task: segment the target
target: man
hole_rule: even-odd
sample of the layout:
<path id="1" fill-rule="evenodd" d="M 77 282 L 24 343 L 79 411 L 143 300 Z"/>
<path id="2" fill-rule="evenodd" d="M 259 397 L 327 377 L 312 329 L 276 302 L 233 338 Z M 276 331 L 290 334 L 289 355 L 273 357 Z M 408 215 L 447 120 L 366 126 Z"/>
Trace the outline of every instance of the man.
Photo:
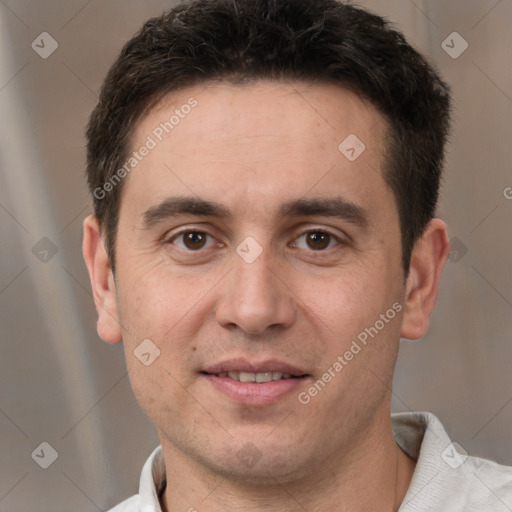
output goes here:
<path id="1" fill-rule="evenodd" d="M 109 344 L 123 341 L 131 383 L 139 403 L 157 428 L 161 444 L 143 466 L 139 493 L 112 510 L 117 511 L 405 511 L 512 511 L 512 469 L 458 452 L 436 417 L 428 413 L 390 414 L 391 386 L 400 338 L 417 339 L 426 333 L 449 249 L 446 224 L 435 216 L 450 109 L 449 90 L 430 65 L 379 17 L 334 0 L 203 0 L 183 3 L 161 17 L 150 20 L 126 46 L 108 74 L 88 127 L 88 177 L 95 212 L 85 220 L 83 248 L 98 312 L 98 333 Z"/>

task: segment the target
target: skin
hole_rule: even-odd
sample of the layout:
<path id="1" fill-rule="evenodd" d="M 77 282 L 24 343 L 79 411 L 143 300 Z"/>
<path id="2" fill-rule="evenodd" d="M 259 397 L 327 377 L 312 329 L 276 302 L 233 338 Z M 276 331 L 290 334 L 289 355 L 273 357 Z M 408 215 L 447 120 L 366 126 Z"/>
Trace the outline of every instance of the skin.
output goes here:
<path id="1" fill-rule="evenodd" d="M 162 500 L 162 510 L 271 511 L 397 511 L 405 495 L 416 464 L 395 445 L 390 420 L 391 385 L 400 338 L 417 339 L 427 331 L 429 318 L 437 296 L 441 272 L 450 251 L 445 223 L 434 218 L 413 250 L 410 271 L 406 278 L 401 265 L 401 242 L 397 207 L 391 190 L 383 179 L 386 121 L 370 103 L 335 85 L 262 82 L 244 86 L 221 83 L 181 90 L 164 99 L 136 127 L 131 146 L 138 149 L 154 129 L 192 96 L 199 103 L 125 178 L 121 204 L 114 280 L 97 220 L 91 215 L 85 220 L 83 249 L 98 311 L 98 333 L 108 343 L 124 342 L 128 369 L 135 396 L 158 430 L 166 463 L 168 485 Z M 299 382 L 298 388 L 267 405 L 240 404 L 216 388 L 200 372 L 213 363 L 241 357 L 255 362 L 274 358 L 294 365 L 310 375 Z M 279 217 L 278 206 L 289 200 L 341 197 L 366 211 L 366 227 L 348 219 L 317 216 Z M 229 219 L 187 214 L 163 219 L 145 230 L 142 214 L 169 196 L 183 195 L 221 203 L 234 213 Z M 396 302 L 403 308 L 307 405 L 298 402 L 298 392 L 307 391 L 351 345 L 357 335 L 372 325 Z M 367 147 L 352 163 L 337 148 L 348 134 L 355 134 Z M 147 337 L 160 349 L 160 356 L 147 367 L 132 352 Z M 248 235 L 256 240 L 263 252 L 249 264 L 235 250 Z M 209 234 L 201 248 L 175 235 L 184 228 Z M 250 468 L 236 454 L 250 441 L 261 457 Z M 332 233 L 325 247 L 309 237 L 320 230 Z"/>

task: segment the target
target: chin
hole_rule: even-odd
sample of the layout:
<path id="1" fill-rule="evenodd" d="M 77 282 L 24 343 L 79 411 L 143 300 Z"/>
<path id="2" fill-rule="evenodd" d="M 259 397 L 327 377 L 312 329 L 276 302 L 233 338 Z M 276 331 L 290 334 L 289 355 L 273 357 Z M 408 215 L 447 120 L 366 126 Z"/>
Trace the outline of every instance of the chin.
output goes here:
<path id="1" fill-rule="evenodd" d="M 212 456 L 205 460 L 206 453 L 202 453 L 202 464 L 209 466 L 214 473 L 237 480 L 239 484 L 251 486 L 286 484 L 306 476 L 312 469 L 312 462 L 305 451 L 302 443 L 295 443 L 291 446 L 283 441 L 279 446 L 274 443 L 265 442 L 264 438 L 257 439 L 253 443 L 248 436 L 248 440 L 244 442 L 239 439 L 228 446 L 225 446 L 223 452 L 219 453 L 218 449 L 213 451 Z"/>

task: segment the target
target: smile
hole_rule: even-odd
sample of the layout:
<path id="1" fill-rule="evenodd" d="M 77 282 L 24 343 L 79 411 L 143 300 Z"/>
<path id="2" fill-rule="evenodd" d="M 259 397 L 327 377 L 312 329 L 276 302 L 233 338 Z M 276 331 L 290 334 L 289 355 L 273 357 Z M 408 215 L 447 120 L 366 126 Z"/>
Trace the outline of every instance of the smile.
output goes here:
<path id="1" fill-rule="evenodd" d="M 236 381 L 244 383 L 265 383 L 287 379 L 298 378 L 290 374 L 276 371 L 260 372 L 256 373 L 241 371 L 225 371 L 213 375 L 223 378 L 227 377 Z"/>
<path id="2" fill-rule="evenodd" d="M 302 369 L 286 362 L 277 360 L 251 361 L 244 358 L 238 358 L 213 364 L 205 368 L 200 372 L 205 380 L 214 392 L 242 406 L 267 406 L 278 402 L 288 397 L 292 397 L 305 386 L 306 381 L 312 377 Z"/>

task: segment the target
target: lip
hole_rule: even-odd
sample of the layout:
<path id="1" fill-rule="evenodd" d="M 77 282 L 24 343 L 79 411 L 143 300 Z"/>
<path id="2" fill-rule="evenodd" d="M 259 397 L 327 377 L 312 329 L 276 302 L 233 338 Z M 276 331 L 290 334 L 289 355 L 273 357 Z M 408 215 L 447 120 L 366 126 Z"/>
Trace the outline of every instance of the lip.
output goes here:
<path id="1" fill-rule="evenodd" d="M 276 372 L 288 373 L 296 377 L 307 375 L 307 373 L 298 367 L 282 361 L 276 360 L 267 360 L 259 362 L 249 361 L 240 357 L 240 359 L 232 359 L 214 364 L 205 368 L 203 371 L 209 374 L 216 374 L 227 371 L 240 371 L 253 373 Z"/>
<path id="2" fill-rule="evenodd" d="M 230 359 L 207 367 L 201 374 L 204 379 L 217 391 L 240 405 L 251 406 L 259 406 L 270 405 L 277 402 L 293 392 L 297 392 L 298 388 L 303 386 L 305 381 L 310 375 L 293 365 L 277 360 L 269 360 L 258 362 L 250 361 L 243 359 Z M 220 377 L 214 374 L 230 371 L 240 371 L 254 373 L 260 373 L 272 371 L 292 374 L 292 378 L 262 383 L 243 383 L 227 377 Z"/>

